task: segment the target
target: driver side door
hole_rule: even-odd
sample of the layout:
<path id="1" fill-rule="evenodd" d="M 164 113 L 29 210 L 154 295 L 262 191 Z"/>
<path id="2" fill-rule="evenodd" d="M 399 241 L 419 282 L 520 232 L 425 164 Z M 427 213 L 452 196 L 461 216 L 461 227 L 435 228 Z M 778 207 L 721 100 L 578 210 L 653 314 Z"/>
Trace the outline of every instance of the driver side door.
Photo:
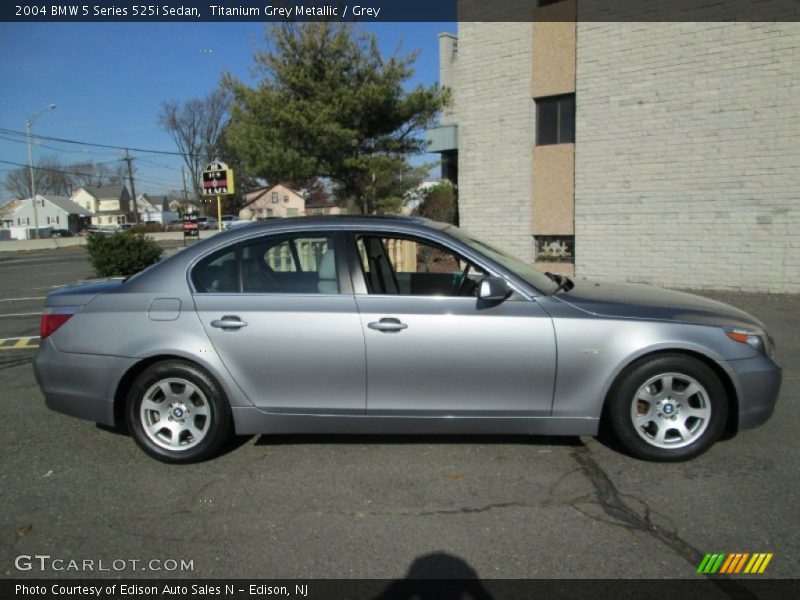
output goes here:
<path id="1" fill-rule="evenodd" d="M 462 257 L 456 252 L 435 242 L 408 235 L 374 234 L 356 235 L 348 246 L 358 255 L 364 285 L 356 285 L 356 300 L 366 346 L 367 372 L 367 413 L 375 415 L 432 416 L 548 416 L 551 411 L 555 370 L 555 340 L 550 318 L 535 301 L 519 298 L 497 303 L 478 302 L 478 283 L 488 274 L 486 270 Z"/>

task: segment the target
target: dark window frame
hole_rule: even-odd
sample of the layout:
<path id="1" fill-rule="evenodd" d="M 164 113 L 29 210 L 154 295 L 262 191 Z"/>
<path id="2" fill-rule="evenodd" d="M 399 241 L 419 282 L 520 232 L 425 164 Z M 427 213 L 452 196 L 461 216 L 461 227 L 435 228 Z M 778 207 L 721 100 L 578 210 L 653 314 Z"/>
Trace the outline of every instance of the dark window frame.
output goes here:
<path id="1" fill-rule="evenodd" d="M 575 128 L 576 107 L 575 94 L 571 93 L 535 98 L 534 100 L 536 104 L 536 146 L 542 146 L 575 143 Z M 551 125 L 550 121 L 543 118 L 542 113 L 544 108 L 548 108 L 552 109 L 554 103 L 556 111 L 555 118 L 555 141 L 543 140 L 543 128 L 546 123 Z M 571 126 L 569 132 L 564 132 L 562 119 L 563 111 L 567 108 L 569 99 L 571 102 Z M 564 139 L 567 137 L 571 139 Z"/>

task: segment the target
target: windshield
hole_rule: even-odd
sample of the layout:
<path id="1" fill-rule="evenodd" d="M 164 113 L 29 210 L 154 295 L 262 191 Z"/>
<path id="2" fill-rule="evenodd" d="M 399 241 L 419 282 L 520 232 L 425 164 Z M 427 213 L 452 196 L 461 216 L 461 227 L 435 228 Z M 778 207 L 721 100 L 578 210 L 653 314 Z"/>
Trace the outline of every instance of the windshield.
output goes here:
<path id="1" fill-rule="evenodd" d="M 518 259 L 498 249 L 487 243 L 476 238 L 468 232 L 451 225 L 444 231 L 496 262 L 536 288 L 543 293 L 552 295 L 558 288 L 558 284 L 543 273 L 537 270 Z"/>

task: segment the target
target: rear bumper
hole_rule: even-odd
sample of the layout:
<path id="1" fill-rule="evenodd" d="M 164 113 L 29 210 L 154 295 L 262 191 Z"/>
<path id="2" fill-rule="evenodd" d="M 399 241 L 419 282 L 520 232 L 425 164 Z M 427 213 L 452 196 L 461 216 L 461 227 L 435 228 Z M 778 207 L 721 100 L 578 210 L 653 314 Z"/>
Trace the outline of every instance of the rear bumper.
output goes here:
<path id="1" fill-rule="evenodd" d="M 37 382 L 45 397 L 47 407 L 58 412 L 110 426 L 115 426 L 114 407 L 114 398 L 118 383 L 126 371 L 135 364 L 136 359 L 95 355 L 66 353 L 58 351 L 50 340 L 46 338 L 40 345 L 34 361 L 34 371 Z"/>
<path id="2" fill-rule="evenodd" d="M 741 360 L 729 361 L 725 363 L 733 377 L 737 393 L 739 406 L 738 419 L 738 429 L 745 429 L 757 427 L 764 423 L 772 416 L 780 390 L 782 378 L 782 369 L 776 362 L 765 356 L 759 356 L 754 358 Z"/>

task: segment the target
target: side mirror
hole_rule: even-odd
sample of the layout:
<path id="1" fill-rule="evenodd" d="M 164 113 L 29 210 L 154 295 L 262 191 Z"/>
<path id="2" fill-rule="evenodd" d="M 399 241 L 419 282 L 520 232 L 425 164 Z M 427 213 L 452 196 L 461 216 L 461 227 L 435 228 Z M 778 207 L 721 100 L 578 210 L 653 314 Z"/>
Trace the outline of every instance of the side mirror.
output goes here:
<path id="1" fill-rule="evenodd" d="M 503 278 L 490 276 L 483 279 L 480 284 L 478 296 L 480 300 L 495 302 L 500 302 L 506 299 L 512 292 L 511 288 Z"/>

